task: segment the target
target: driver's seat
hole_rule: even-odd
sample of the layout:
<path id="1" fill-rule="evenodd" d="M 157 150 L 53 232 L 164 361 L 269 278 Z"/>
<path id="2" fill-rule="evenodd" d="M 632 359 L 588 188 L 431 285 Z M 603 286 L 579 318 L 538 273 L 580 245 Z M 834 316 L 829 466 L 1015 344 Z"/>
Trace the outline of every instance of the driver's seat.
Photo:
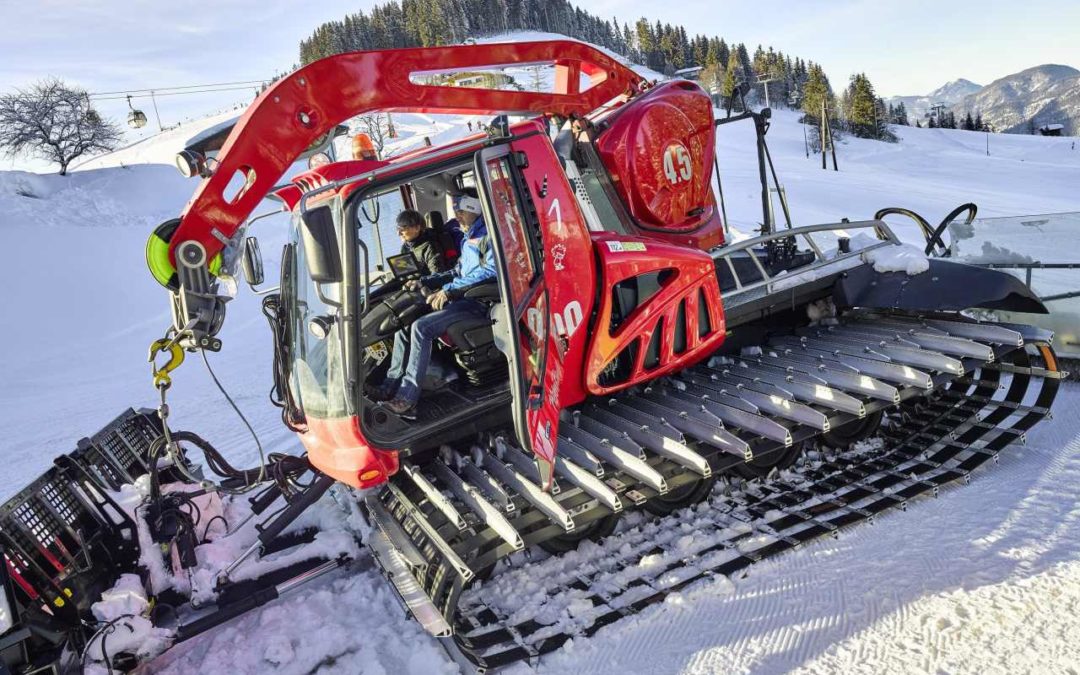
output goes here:
<path id="1" fill-rule="evenodd" d="M 452 348 L 458 363 L 466 372 L 466 377 L 471 384 L 479 386 L 488 383 L 505 379 L 506 361 L 501 351 L 495 346 L 491 320 L 488 315 L 462 319 L 450 325 L 441 339 L 443 343 Z M 500 299 L 497 280 L 472 287 L 464 293 L 464 297 L 481 302 L 490 310 Z"/>

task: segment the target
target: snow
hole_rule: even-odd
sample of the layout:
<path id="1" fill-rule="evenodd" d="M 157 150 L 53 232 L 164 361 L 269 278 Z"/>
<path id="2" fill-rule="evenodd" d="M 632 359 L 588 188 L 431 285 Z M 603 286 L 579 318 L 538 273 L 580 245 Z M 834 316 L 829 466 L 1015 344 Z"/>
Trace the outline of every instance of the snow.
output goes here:
<path id="1" fill-rule="evenodd" d="M 94 604 L 91 609 L 96 619 L 106 625 L 90 640 L 85 650 L 85 668 L 83 672 L 89 675 L 109 675 L 110 669 L 106 665 L 112 655 L 124 652 L 136 654 L 141 659 L 151 658 L 165 651 L 172 642 L 171 631 L 155 627 L 148 617 L 151 605 L 137 574 L 123 574 L 113 588 L 104 592 L 100 601 Z"/>
<path id="2" fill-rule="evenodd" d="M 929 262 L 922 250 L 910 244 L 901 244 L 893 246 L 886 246 L 873 249 L 862 254 L 866 262 L 872 264 L 874 270 L 880 273 L 891 272 L 904 272 L 908 275 L 916 275 L 929 270 Z"/>
<path id="3" fill-rule="evenodd" d="M 971 485 L 945 489 L 939 498 L 926 498 L 868 524 L 844 530 L 838 539 L 824 539 L 795 552 L 752 566 L 745 577 L 703 582 L 632 620 L 617 623 L 543 661 L 538 671 L 694 673 L 738 672 L 1065 672 L 1080 660 L 1080 648 L 1065 636 L 1075 635 L 1080 571 L 1080 501 L 1070 488 L 1080 476 L 1080 421 L 1056 419 L 1037 428 L 1027 445 L 1006 450 L 999 464 L 977 473 Z M 1058 411 L 1073 410 L 1080 401 L 1080 389 L 1070 386 L 1058 403 Z"/>
<path id="4" fill-rule="evenodd" d="M 13 612 L 9 604 L 5 589 L 0 585 L 0 634 L 2 634 L 10 628 L 14 622 L 14 617 Z"/>
<path id="5" fill-rule="evenodd" d="M 1080 479 L 1079 388 L 1068 383 L 1056 406 L 1057 418 L 1034 429 L 1026 446 L 1008 449 L 999 465 L 978 473 L 972 485 L 916 502 L 908 509 L 753 567 L 745 577 L 716 579 L 682 590 L 657 607 L 568 644 L 539 663 L 540 672 L 713 672 L 958 671 L 1064 671 L 1080 662 L 1075 636 L 1080 627 L 1080 500 L 1072 488 Z M 0 286 L 5 289 L 0 327 L 0 426 L 5 432 L 0 498 L 5 499 L 127 406 L 156 406 L 145 350 L 169 325 L 167 295 L 149 278 L 142 256 L 152 227 L 178 214 L 197 186 L 171 168 L 174 152 L 201 129 L 222 122 L 215 116 L 87 163 L 67 177 L 0 171 Z M 1080 184 L 1080 156 L 1065 137 L 993 136 L 988 157 L 983 133 L 900 127 L 897 145 L 848 137 L 838 146 L 839 172 L 820 170 L 819 158 L 804 156 L 803 132 L 793 111 L 776 110 L 769 134 L 770 148 L 797 224 L 867 219 L 881 206 L 906 205 L 935 222 L 961 201 L 978 202 L 981 216 L 1006 217 L 1078 210 L 1074 187 Z M 365 552 L 354 564 L 158 657 L 149 668 L 154 673 L 456 672 L 436 643 L 404 615 Z M 215 371 L 253 424 L 268 452 L 302 451 L 269 402 L 271 343 L 257 298 L 244 289 L 228 309 L 222 354 L 209 356 Z M 195 430 L 221 449 L 233 465 L 250 466 L 257 456 L 246 429 L 227 408 L 197 358 L 177 370 L 169 397 L 174 427 Z M 1011 229 L 994 220 L 981 221 L 959 247 L 963 255 L 987 252 L 983 241 L 1018 255 L 1061 261 L 1075 253 L 1076 229 L 1068 221 L 1015 218 Z M 754 230 L 761 215 L 751 124 L 720 127 L 718 153 L 733 236 Z M 437 144 L 469 134 L 464 124 L 484 117 L 395 115 L 394 153 L 418 147 L 427 135 Z M 201 549 L 196 588 L 209 589 L 214 573 L 251 533 Z M 277 274 L 276 251 L 286 236 L 283 215 L 257 224 L 270 280 Z M 350 551 L 342 515 L 329 500 L 307 518 L 337 522 L 319 551 Z M 496 578 L 491 594 L 527 612 L 530 587 Z M 661 533 L 684 555 L 719 533 L 691 529 Z M 581 597 L 569 597 L 552 625 L 579 626 L 592 610 Z M 603 548 L 586 544 L 566 558 L 565 566 L 603 564 Z M 923 239 L 913 223 L 890 216 L 889 223 L 903 239 L 919 246 Z M 643 532 L 664 529 L 629 515 L 630 528 Z M 225 503 L 229 523 L 240 522 L 242 503 Z M 621 579 L 663 568 L 646 566 L 625 572 Z M 136 598 L 121 595 L 116 602 L 134 610 Z M 121 643 L 119 631 L 108 638 L 109 652 Z"/>
<path id="6" fill-rule="evenodd" d="M 76 164 L 72 168 L 78 170 L 93 169 L 140 164 L 166 164 L 174 167 L 175 155 L 199 135 L 217 128 L 235 119 L 242 111 L 228 110 L 191 122 L 187 122 L 113 151 Z"/>

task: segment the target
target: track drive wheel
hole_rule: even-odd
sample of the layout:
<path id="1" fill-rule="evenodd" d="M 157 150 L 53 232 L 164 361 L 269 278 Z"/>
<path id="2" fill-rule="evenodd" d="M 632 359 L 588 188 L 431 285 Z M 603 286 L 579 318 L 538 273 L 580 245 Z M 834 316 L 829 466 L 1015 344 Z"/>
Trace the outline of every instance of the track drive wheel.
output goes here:
<path id="1" fill-rule="evenodd" d="M 614 530 L 619 518 L 620 514 L 612 513 L 566 534 L 557 536 L 539 543 L 540 548 L 549 553 L 557 555 L 576 549 L 579 543 L 586 539 L 597 540 L 610 535 Z"/>
<path id="2" fill-rule="evenodd" d="M 831 448 L 843 450 L 849 448 L 852 444 L 866 439 L 876 434 L 881 426 L 884 411 L 880 410 L 864 417 L 833 429 L 821 435 L 820 439 L 823 444 Z"/>
<path id="3" fill-rule="evenodd" d="M 651 514 L 659 516 L 665 516 L 683 508 L 693 505 L 706 499 L 712 491 L 716 481 L 716 474 L 704 477 L 670 491 L 663 495 L 657 495 L 645 502 L 643 508 Z"/>
<path id="4" fill-rule="evenodd" d="M 804 446 L 800 443 L 796 443 L 785 449 L 774 451 L 759 457 L 757 456 L 749 462 L 737 464 L 732 467 L 737 476 L 750 480 L 767 476 L 774 469 L 781 470 L 791 466 L 802 453 Z"/>

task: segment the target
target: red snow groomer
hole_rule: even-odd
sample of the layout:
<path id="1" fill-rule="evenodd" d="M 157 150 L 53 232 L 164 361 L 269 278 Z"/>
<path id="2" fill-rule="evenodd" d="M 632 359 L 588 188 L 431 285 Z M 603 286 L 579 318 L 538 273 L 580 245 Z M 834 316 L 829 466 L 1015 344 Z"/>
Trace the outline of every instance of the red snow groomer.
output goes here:
<path id="1" fill-rule="evenodd" d="M 881 219 L 797 227 L 775 225 L 767 178 L 769 110 L 716 117 L 710 97 L 693 81 L 649 83 L 612 57 L 580 42 L 554 41 L 352 53 L 326 58 L 296 71 L 263 93 L 237 124 L 212 164 L 193 151 L 182 154 L 180 169 L 203 180 L 183 214 L 158 229 L 147 250 L 151 269 L 172 294 L 173 332 L 158 348 L 217 351 L 226 306 L 218 278 L 242 262 L 249 284 L 263 282 L 259 248 L 247 234 L 248 219 L 265 197 L 276 196 L 292 214 L 291 240 L 281 250 L 281 283 L 263 300 L 275 343 L 273 398 L 306 450 L 304 458 L 282 458 L 262 471 L 224 472 L 246 486 L 252 477 L 313 476 L 221 578 L 268 546 L 297 515 L 337 483 L 345 485 L 371 527 L 365 543 L 408 609 L 463 667 L 479 671 L 538 656 L 664 599 L 667 594 L 712 574 L 727 574 L 966 476 L 1046 416 L 1060 379 L 1048 333 L 1030 327 L 974 321 L 965 309 L 1046 312 L 1036 295 L 1010 275 L 941 258 L 945 225 L 973 205 L 956 210 L 938 229 L 929 228 L 924 271 L 890 271 L 902 245 Z M 456 294 L 485 307 L 436 337 L 418 405 L 405 414 L 375 399 L 392 360 L 395 336 L 432 308 L 413 282 L 422 276 L 416 258 L 399 250 L 393 219 L 405 208 L 421 212 L 432 230 L 444 227 L 460 194 L 477 195 L 494 261 L 495 278 Z M 605 560 L 556 577 L 532 607 L 558 606 L 569 587 L 592 608 L 567 624 L 516 615 L 476 582 L 515 573 L 516 553 L 535 546 L 555 554 L 613 535 L 623 512 L 640 508 L 659 519 L 711 499 L 716 525 L 678 550 L 647 541 L 604 552 Z M 342 121 L 373 111 L 497 115 L 482 134 L 384 159 L 329 162 L 281 184 L 289 165 Z M 727 243 L 714 156 L 716 126 L 742 120 L 754 123 L 764 212 L 760 237 Z M 553 92 L 454 87 L 453 72 L 544 63 L 555 68 Z M 645 555 L 660 556 L 660 567 L 630 583 L 597 583 L 605 574 L 631 568 Z M 795 480 L 777 472 L 793 465 L 807 446 L 836 449 Z M 253 605 L 248 601 L 178 629 L 183 640 Z M 713 490 L 718 480 L 754 480 L 734 498 Z M 748 526 L 723 538 L 720 513 Z M 873 435 L 884 440 L 852 455 L 847 448 Z M 266 483 L 260 505 L 280 496 L 278 483 Z M 182 459 L 178 442 L 158 450 Z M 747 541 L 762 532 L 770 537 L 757 547 Z"/>

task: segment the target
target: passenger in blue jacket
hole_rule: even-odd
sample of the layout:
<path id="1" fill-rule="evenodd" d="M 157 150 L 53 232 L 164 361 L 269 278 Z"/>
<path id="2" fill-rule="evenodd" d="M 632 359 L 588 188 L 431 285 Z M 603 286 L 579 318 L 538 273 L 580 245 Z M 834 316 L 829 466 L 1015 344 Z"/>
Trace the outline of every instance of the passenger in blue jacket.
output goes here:
<path id="1" fill-rule="evenodd" d="M 457 266 L 450 271 L 425 277 L 416 282 L 410 282 L 411 289 L 421 288 L 433 291 L 426 298 L 427 303 L 436 311 L 417 319 L 410 328 L 396 332 L 390 369 L 378 394 L 380 398 L 391 399 L 384 405 L 396 414 L 406 414 L 416 406 L 421 394 L 421 385 L 429 365 L 433 343 L 454 323 L 465 317 L 485 316 L 487 311 L 482 303 L 463 297 L 464 290 L 493 279 L 496 275 L 492 249 L 483 218 L 479 198 L 464 193 L 454 199 L 455 214 L 465 237 Z"/>

